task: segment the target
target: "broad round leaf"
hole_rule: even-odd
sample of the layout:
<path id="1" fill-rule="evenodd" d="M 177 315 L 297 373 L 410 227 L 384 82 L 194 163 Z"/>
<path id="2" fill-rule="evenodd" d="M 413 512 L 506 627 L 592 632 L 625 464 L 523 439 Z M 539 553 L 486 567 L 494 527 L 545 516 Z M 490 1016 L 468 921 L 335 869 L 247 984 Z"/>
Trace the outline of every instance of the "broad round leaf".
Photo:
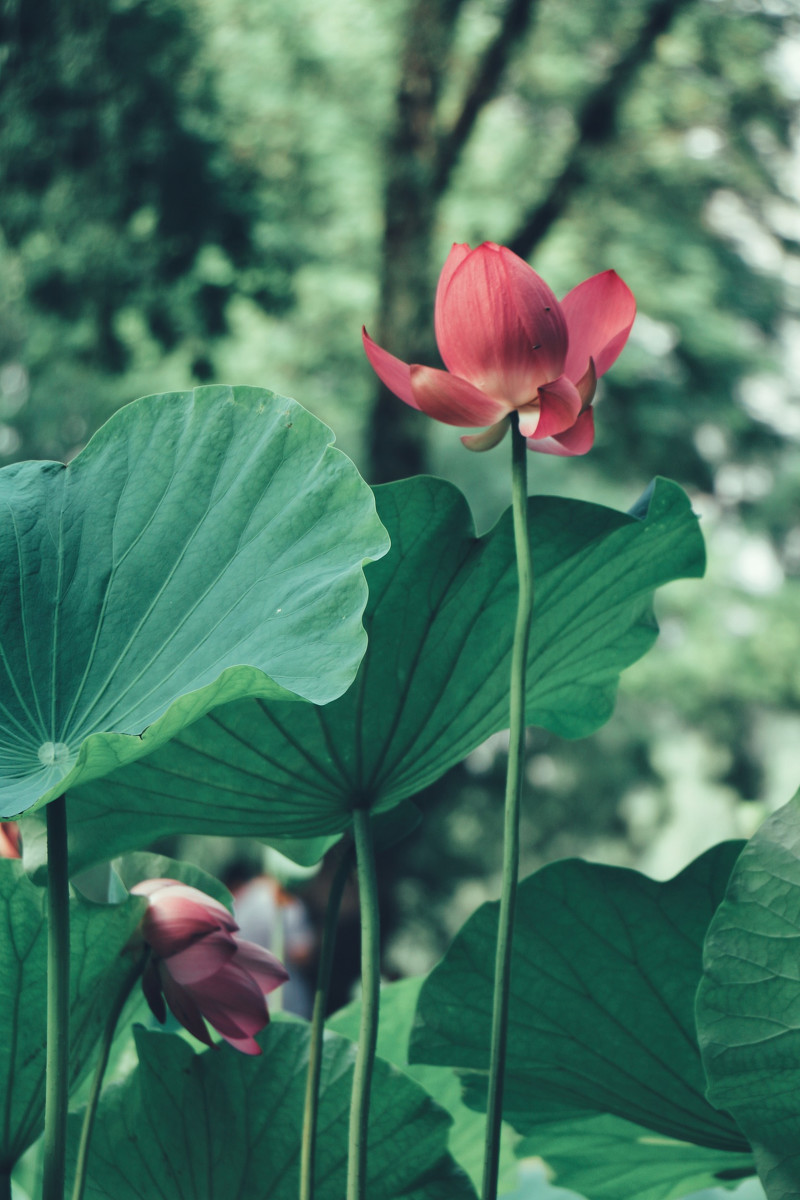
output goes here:
<path id="1" fill-rule="evenodd" d="M 72 797 L 73 862 L 85 862 L 137 844 L 136 839 L 179 831 L 221 832 L 269 838 L 299 838 L 339 834 L 349 826 L 354 806 L 366 805 L 379 814 L 418 792 L 508 722 L 508 683 L 516 601 L 516 572 L 510 511 L 490 533 L 478 539 L 463 495 L 440 479 L 416 478 L 376 489 L 377 509 L 393 540 L 388 556 L 367 568 L 370 596 L 365 618 L 370 643 L 355 684 L 342 698 L 323 708 L 257 700 L 219 707 L 163 750 L 97 784 L 80 788 Z M 632 515 L 581 502 L 547 497 L 532 498 L 529 505 L 536 592 L 528 678 L 527 720 L 569 737 L 584 736 L 610 716 L 621 670 L 645 653 L 657 635 L 651 600 L 655 587 L 677 577 L 703 573 L 703 543 L 686 495 L 675 485 L 659 479 Z"/>
<path id="2" fill-rule="evenodd" d="M 258 1038 L 264 1056 L 251 1058 L 225 1047 L 197 1054 L 180 1037 L 136 1031 L 140 1065 L 123 1085 L 107 1089 L 101 1101 L 90 1155 L 86 1200 L 217 1200 L 297 1200 L 300 1144 L 309 1034 L 307 1025 L 277 1018 Z M 367 1192 L 371 1200 L 475 1200 L 475 1191 L 446 1151 L 449 1118 L 413 1081 L 378 1059 L 373 1080 L 368 1155 Z M 349 1108 L 355 1050 L 349 1040 L 331 1034 L 326 1038 L 323 1055 L 316 1164 L 315 1200 L 341 1200 L 345 1193 Z M 71 1129 L 77 1139 L 80 1124 L 75 1120 Z"/>
<path id="3" fill-rule="evenodd" d="M 330 446 L 331 431 L 292 401 L 257 388 L 209 387 L 139 400 L 117 413 L 69 465 L 29 461 L 0 470 L 0 589 L 0 816 L 13 816 L 150 752 L 214 706 L 243 696 L 300 697 L 323 703 L 341 694 L 352 680 L 366 644 L 360 620 L 367 593 L 361 563 L 385 552 L 387 541 L 375 514 L 372 495 L 348 459 Z"/>
<path id="4" fill-rule="evenodd" d="M 42 1132 L 44 1117 L 46 1049 L 47 959 L 46 891 L 34 885 L 18 860 L 0 859 L 0 1039 L 0 1172 L 7 1171 Z M 94 905 L 74 896 L 70 901 L 70 1090 L 74 1088 L 88 1069 L 112 1001 L 132 965 L 132 958 L 124 952 L 146 906 L 143 898 L 131 897 L 124 905 Z"/>
<path id="5" fill-rule="evenodd" d="M 800 1195 L 800 962 L 800 794 L 766 821 L 744 849 L 734 869 L 726 896 L 709 928 L 704 951 L 704 973 L 697 997 L 697 1022 L 703 1061 L 710 1084 L 709 1101 L 733 1113 L 752 1144 L 761 1179 L 770 1200 L 792 1200 Z"/>
<path id="6" fill-rule="evenodd" d="M 634 871 L 566 859 L 548 866 L 520 883 L 514 935 L 504 1116 L 518 1131 L 529 1135 L 542 1121 L 590 1110 L 615 1114 L 669 1137 L 732 1152 L 747 1152 L 748 1144 L 734 1121 L 706 1102 L 704 1077 L 694 1027 L 694 995 L 700 978 L 702 941 L 742 844 L 726 843 L 707 852 L 673 880 L 660 884 Z M 454 1066 L 466 1073 L 467 1103 L 485 1105 L 498 905 L 484 904 L 467 923 L 422 988 L 409 1055 L 411 1061 Z"/>

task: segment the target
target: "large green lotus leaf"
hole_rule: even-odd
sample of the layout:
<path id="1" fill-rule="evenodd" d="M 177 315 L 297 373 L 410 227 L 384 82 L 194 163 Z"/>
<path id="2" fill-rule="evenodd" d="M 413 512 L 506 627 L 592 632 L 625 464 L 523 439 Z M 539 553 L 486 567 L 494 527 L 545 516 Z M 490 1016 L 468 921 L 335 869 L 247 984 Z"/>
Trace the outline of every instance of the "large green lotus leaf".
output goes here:
<path id="1" fill-rule="evenodd" d="M 611 1113 L 670 1137 L 740 1154 L 750 1149 L 735 1122 L 705 1101 L 705 1081 L 694 1026 L 694 996 L 700 976 L 703 939 L 742 843 L 726 843 L 704 854 L 674 879 L 660 884 L 634 871 L 566 859 L 548 866 L 520 883 L 514 936 L 504 1117 L 522 1134 L 531 1134 L 543 1119 L 570 1116 L 552 1105 Z M 465 1075 L 467 1103 L 485 1105 L 498 905 L 484 904 L 467 923 L 422 988 L 409 1055 L 411 1061 L 458 1067 Z"/>
<path id="2" fill-rule="evenodd" d="M 308 1025 L 278 1017 L 258 1038 L 264 1056 L 252 1058 L 225 1047 L 197 1054 L 179 1037 L 135 1031 L 140 1065 L 124 1084 L 107 1089 L 101 1100 L 90 1156 L 86 1200 L 297 1200 L 300 1143 L 309 1036 Z M 449 1118 L 412 1080 L 378 1059 L 372 1085 L 367 1192 L 371 1200 L 475 1200 L 474 1189 L 446 1151 Z M 317 1147 L 315 1200 L 340 1200 L 345 1194 L 348 1119 L 355 1049 L 348 1039 L 329 1034 L 324 1044 Z"/>
<path id="3" fill-rule="evenodd" d="M 754 1175 L 755 1167 L 752 1154 L 737 1154 L 670 1138 L 614 1116 L 589 1112 L 568 1120 L 543 1123 L 533 1135 L 520 1141 L 515 1149 L 519 1157 L 541 1157 L 546 1163 L 555 1186 L 576 1192 L 590 1200 L 675 1200 L 692 1192 L 720 1186 L 733 1187 L 744 1178 Z"/>
<path id="4" fill-rule="evenodd" d="M 449 1133 L 448 1148 L 453 1157 L 468 1174 L 478 1191 L 482 1181 L 485 1133 L 485 1117 L 466 1106 L 461 1099 L 461 1086 L 457 1075 L 451 1068 L 408 1064 L 408 1047 L 420 990 L 423 983 L 423 978 L 411 978 L 381 987 L 380 996 L 380 1014 L 377 1049 L 378 1055 L 407 1073 L 420 1084 L 437 1103 L 449 1112 L 453 1120 Z M 518 1181 L 518 1166 L 514 1153 L 514 1145 L 519 1140 L 509 1126 L 503 1123 L 501 1137 L 500 1169 L 498 1181 L 499 1192 L 503 1194 L 515 1188 Z M 359 1035 L 361 1004 L 356 1001 L 336 1013 L 327 1023 L 327 1027 L 355 1041 Z"/>
<path id="5" fill-rule="evenodd" d="M 42 1132 L 45 1102 L 47 934 L 45 889 L 35 886 L 18 860 L 0 859 L 0 1112 L 0 1174 L 8 1170 Z M 123 952 L 147 904 L 137 896 L 118 906 L 94 905 L 74 896 L 70 901 L 70 1090 L 74 1089 L 91 1064 L 92 1055 L 103 1028 L 110 1003 L 133 964 L 129 954 Z"/>
<path id="6" fill-rule="evenodd" d="M 246 696 L 302 697 L 322 704 L 342 693 L 352 680 L 366 645 L 360 617 L 367 598 L 362 561 L 385 552 L 387 545 L 371 493 L 347 458 L 330 446 L 330 430 L 292 401 L 257 388 L 204 387 L 188 392 L 143 398 L 116 414 L 69 465 L 29 461 L 0 470 L 0 590 L 0 816 L 14 815 L 146 754 L 216 705 Z"/>
<path id="7" fill-rule="evenodd" d="M 477 539 L 465 499 L 454 487 L 438 479 L 416 478 L 376 489 L 377 509 L 393 540 L 388 557 L 367 567 L 370 596 L 365 618 L 370 644 L 355 684 L 345 696 L 324 708 L 253 700 L 218 708 L 156 755 L 72 794 L 75 862 L 136 845 L 136 839 L 179 831 L 220 832 L 273 839 L 324 836 L 345 831 L 357 804 L 381 813 L 418 792 L 508 722 L 508 680 L 516 601 L 516 572 L 510 511 L 488 535 Z M 688 498 L 676 485 L 658 479 L 632 515 L 573 500 L 537 496 L 529 502 L 536 594 L 528 680 L 527 721 L 574 738 L 599 727 L 611 714 L 619 673 L 648 649 L 658 633 L 651 606 L 654 588 L 674 578 L 703 573 L 703 544 Z"/>
<path id="8" fill-rule="evenodd" d="M 697 997 L 697 1022 L 703 1061 L 710 1085 L 708 1095 L 711 1102 L 732 1112 L 752 1143 L 760 1176 L 770 1200 L 787 1200 L 800 1194 L 800 923 L 800 794 L 766 821 L 745 848 L 733 872 L 727 894 L 709 928 L 704 951 L 704 973 Z"/>

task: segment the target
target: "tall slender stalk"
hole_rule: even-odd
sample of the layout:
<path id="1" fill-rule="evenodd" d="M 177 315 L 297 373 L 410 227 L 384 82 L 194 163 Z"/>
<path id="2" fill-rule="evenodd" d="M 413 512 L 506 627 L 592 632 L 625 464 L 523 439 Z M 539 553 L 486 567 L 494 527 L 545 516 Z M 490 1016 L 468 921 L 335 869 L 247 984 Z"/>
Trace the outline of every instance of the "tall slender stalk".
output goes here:
<path id="1" fill-rule="evenodd" d="M 132 988 L 140 977 L 146 960 L 147 950 L 138 956 L 135 962 L 122 981 L 108 1014 L 105 1026 L 98 1060 L 86 1109 L 84 1115 L 78 1152 L 72 1196 L 72 1200 L 82 1200 L 87 1172 L 89 1150 L 99 1098 L 118 1021 Z"/>
<path id="2" fill-rule="evenodd" d="M 285 920 L 284 907 L 282 902 L 280 885 L 276 885 L 274 896 L 274 922 L 271 941 L 270 950 L 282 963 L 285 959 L 286 925 Z M 272 994 L 270 1002 L 270 1010 L 274 1013 L 284 1011 L 283 988 L 278 988 Z"/>
<path id="3" fill-rule="evenodd" d="M 70 942 L 69 919 L 69 885 L 66 798 L 62 796 L 47 805 L 47 844 L 48 866 L 47 896 L 48 940 L 46 1082 L 43 1181 L 42 1200 L 64 1200 L 66 1125 L 68 1102 Z"/>
<path id="4" fill-rule="evenodd" d="M 494 992 L 482 1200 L 496 1200 L 506 1052 L 512 940 L 517 888 L 522 771 L 524 761 L 526 672 L 533 608 L 533 570 L 528 532 L 527 509 L 527 449 L 525 440 L 519 432 L 517 415 L 512 413 L 512 507 L 518 579 L 518 602 L 512 653 L 510 685 L 510 738 L 505 800 L 503 871 L 495 968 Z"/>
<path id="5" fill-rule="evenodd" d="M 369 812 L 365 808 L 354 811 L 354 825 L 361 918 L 361 962 L 362 1008 L 358 1047 L 352 1087 L 348 1148 L 348 1168 L 346 1200 L 367 1200 L 367 1149 L 370 1093 L 378 1030 L 380 969 L 379 958 L 379 922 L 376 871 Z"/>
<path id="6" fill-rule="evenodd" d="M 12 1196 L 11 1177 L 11 1169 L 0 1169 L 0 1200 L 11 1200 Z"/>
<path id="7" fill-rule="evenodd" d="M 317 1126 L 324 1026 L 341 901 L 344 888 L 352 866 L 352 851 L 349 847 L 341 858 L 332 883 L 325 914 L 310 1032 L 309 1059 L 306 1086 L 301 1147 L 299 1200 L 313 1200 L 316 1132 Z"/>

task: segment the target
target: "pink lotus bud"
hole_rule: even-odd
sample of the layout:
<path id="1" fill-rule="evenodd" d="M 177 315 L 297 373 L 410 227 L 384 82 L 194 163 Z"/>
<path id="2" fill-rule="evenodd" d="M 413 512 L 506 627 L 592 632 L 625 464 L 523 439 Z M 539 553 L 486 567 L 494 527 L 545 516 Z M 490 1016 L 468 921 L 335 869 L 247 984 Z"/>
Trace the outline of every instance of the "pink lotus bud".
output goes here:
<path id="1" fill-rule="evenodd" d="M 446 424 L 464 427 L 489 425 L 484 433 L 461 438 L 468 449 L 486 450 L 501 440 L 508 427 L 508 414 L 516 410 L 529 449 L 559 455 L 586 454 L 594 440 L 592 404 L 597 379 L 614 363 L 626 341 L 636 313 L 633 294 L 613 270 L 604 272 L 580 283 L 560 302 L 533 269 L 509 249 L 487 242 L 473 250 L 466 245 L 454 245 L 440 275 L 435 304 L 436 339 L 446 371 L 400 361 L 362 333 L 365 351 L 373 368 L 386 386 L 409 405 Z"/>
<path id="2" fill-rule="evenodd" d="M 8 821 L 0 823 L 0 858 L 20 858 L 20 836 L 18 827 L 16 822 L 12 821 Z"/>
<path id="3" fill-rule="evenodd" d="M 152 950 L 141 982 L 147 1001 L 156 1018 L 163 1023 L 166 1017 L 165 999 L 174 1016 L 188 1031 L 207 1045 L 212 1045 L 205 1020 L 235 1048 L 251 1056 L 262 1053 L 253 1037 L 270 1021 L 265 996 L 288 979 L 288 973 L 277 958 L 264 949 L 237 936 L 240 929 L 225 906 L 199 890 L 168 878 L 143 881 L 130 890 L 135 894 L 147 896 L 149 903 L 140 931 Z"/>

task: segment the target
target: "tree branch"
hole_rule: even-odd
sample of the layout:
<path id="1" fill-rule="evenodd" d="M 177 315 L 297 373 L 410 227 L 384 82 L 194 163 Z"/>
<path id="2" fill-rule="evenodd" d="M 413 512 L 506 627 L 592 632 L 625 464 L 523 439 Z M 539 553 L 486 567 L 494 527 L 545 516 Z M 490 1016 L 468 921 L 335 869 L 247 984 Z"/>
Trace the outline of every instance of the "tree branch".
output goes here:
<path id="1" fill-rule="evenodd" d="M 571 152 L 559 175 L 554 179 L 546 196 L 528 211 L 516 233 L 508 241 L 509 248 L 526 259 L 565 209 L 573 195 L 586 180 L 588 151 L 612 140 L 617 130 L 619 111 L 631 88 L 640 69 L 650 57 L 657 39 L 666 32 L 679 13 L 691 0 L 656 0 L 633 43 L 621 56 L 605 80 L 584 100 L 577 117 L 578 132 Z"/>
<path id="2" fill-rule="evenodd" d="M 441 196 L 447 189 L 452 173 L 471 134 L 481 110 L 494 96 L 515 44 L 526 34 L 538 0 L 509 0 L 501 26 L 496 36 L 486 49 L 475 71 L 458 116 L 451 129 L 442 135 L 437 151 L 432 184 L 435 197 Z"/>

